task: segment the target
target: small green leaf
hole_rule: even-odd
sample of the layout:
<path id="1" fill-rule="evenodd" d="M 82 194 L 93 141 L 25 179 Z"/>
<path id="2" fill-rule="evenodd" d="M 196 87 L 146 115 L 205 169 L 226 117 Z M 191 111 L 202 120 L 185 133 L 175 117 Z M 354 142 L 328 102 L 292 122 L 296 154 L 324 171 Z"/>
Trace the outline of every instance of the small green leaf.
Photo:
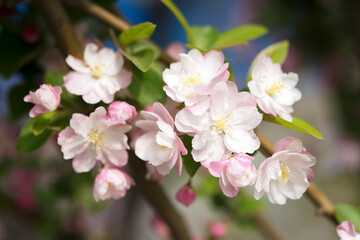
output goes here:
<path id="1" fill-rule="evenodd" d="M 355 228 L 357 232 L 360 232 L 360 209 L 357 207 L 347 204 L 336 204 L 335 209 L 335 217 L 340 225 L 343 221 L 351 221 L 354 225 Z"/>
<path id="2" fill-rule="evenodd" d="M 164 83 L 161 75 L 163 68 L 159 64 L 155 62 L 151 68 L 147 72 L 143 72 L 138 70 L 137 69 L 133 71 L 133 79 L 131 83 L 128 88 L 128 89 L 131 94 L 136 100 L 142 104 L 147 105 L 153 105 L 154 102 L 159 102 L 164 103 L 166 99 L 166 94 L 163 89 Z"/>
<path id="3" fill-rule="evenodd" d="M 26 95 L 29 94 L 29 88 L 30 87 L 25 84 L 21 84 L 21 85 L 16 86 L 11 89 L 8 96 L 8 103 L 11 119 L 17 119 L 25 115 L 25 114 L 29 114 L 30 109 L 34 106 L 32 103 L 28 103 L 23 100 Z"/>
<path id="4" fill-rule="evenodd" d="M 239 26 L 231 29 L 219 35 L 218 39 L 217 39 L 213 45 L 213 48 L 226 48 L 242 44 L 246 44 L 247 42 L 248 41 L 259 37 L 267 33 L 269 31 L 264 26 L 253 24 L 249 24 L 247 25 Z"/>
<path id="5" fill-rule="evenodd" d="M 311 135 L 319 139 L 323 139 L 323 136 L 319 131 L 309 124 L 302 120 L 294 117 L 293 118 L 292 122 L 289 122 L 283 119 L 276 116 L 271 115 L 267 114 L 263 114 L 263 120 L 281 125 L 295 130 L 301 132 Z"/>
<path id="6" fill-rule="evenodd" d="M 21 131 L 16 143 L 16 147 L 17 151 L 21 153 L 25 153 L 33 151 L 37 149 L 47 142 L 48 139 L 52 136 L 54 132 L 50 130 L 45 130 L 40 134 L 36 136 L 33 133 L 33 125 L 37 118 L 33 118 L 35 119 L 32 119 L 26 123 Z"/>
<path id="7" fill-rule="evenodd" d="M 218 33 L 217 29 L 211 26 L 193 26 L 192 25 L 191 30 L 193 37 L 193 41 L 191 45 L 196 46 L 196 48 L 203 49 L 201 50 L 206 50 L 212 47 L 213 43 L 215 42 L 218 37 Z"/>
<path id="8" fill-rule="evenodd" d="M 172 1 L 173 0 L 161 0 L 169 9 L 174 15 L 180 23 L 186 32 L 187 33 L 187 37 L 190 43 L 194 43 L 194 38 L 193 38 L 191 29 L 186 19 L 179 9 L 178 8 Z"/>
<path id="9" fill-rule="evenodd" d="M 47 71 L 45 75 L 45 83 L 54 86 L 62 86 L 63 84 L 63 74 L 59 73 L 60 72 L 51 71 Z"/>
<path id="10" fill-rule="evenodd" d="M 182 138 L 182 140 L 188 152 L 188 154 L 184 156 L 182 156 L 184 166 L 186 170 L 190 177 L 192 177 L 194 176 L 201 165 L 199 162 L 194 161 L 194 160 L 191 154 L 192 146 L 192 139 L 194 138 L 186 135 L 185 134 Z"/>
<path id="11" fill-rule="evenodd" d="M 36 137 L 37 136 L 43 132 L 49 124 L 56 112 L 54 111 L 47 113 L 41 115 L 36 118 L 35 119 L 33 126 L 33 133 Z"/>
<path id="12" fill-rule="evenodd" d="M 260 52 L 252 63 L 247 76 L 247 82 L 251 81 L 251 73 L 259 58 L 264 55 L 268 55 L 272 59 L 274 63 L 277 63 L 282 64 L 286 59 L 288 53 L 289 43 L 287 40 L 285 40 L 273 44 L 267 47 Z"/>
<path id="13" fill-rule="evenodd" d="M 124 45 L 124 46 L 136 41 L 142 38 L 150 38 L 150 37 L 153 33 L 155 29 L 156 25 L 150 22 L 145 22 L 134 26 L 126 30 L 120 34 L 119 39 L 120 43 Z"/>
<path id="14" fill-rule="evenodd" d="M 140 47 L 138 46 L 145 43 L 134 43 L 123 49 L 119 47 L 119 49 L 125 57 L 131 61 L 137 68 L 144 72 L 148 71 L 158 55 L 152 47 Z"/>

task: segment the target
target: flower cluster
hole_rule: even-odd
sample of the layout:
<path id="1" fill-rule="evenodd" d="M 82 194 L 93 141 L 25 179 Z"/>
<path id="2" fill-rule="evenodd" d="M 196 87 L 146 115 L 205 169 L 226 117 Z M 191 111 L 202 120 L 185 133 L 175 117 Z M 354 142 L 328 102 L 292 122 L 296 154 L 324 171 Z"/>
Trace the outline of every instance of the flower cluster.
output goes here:
<path id="1" fill-rule="evenodd" d="M 260 146 L 260 142 L 253 130 L 262 122 L 262 115 L 257 109 L 257 105 L 266 113 L 279 116 L 291 122 L 292 104 L 301 98 L 301 93 L 295 88 L 298 78 L 295 73 L 286 74 L 282 72 L 279 64 L 274 64 L 269 56 L 261 57 L 254 68 L 249 86 L 250 92 L 239 92 L 235 83 L 228 81 L 228 64 L 224 62 L 224 57 L 221 52 L 211 51 L 203 55 L 198 50 L 194 49 L 186 53 L 179 54 L 179 61 L 172 64 L 163 73 L 163 77 L 166 84 L 164 88 L 168 96 L 177 102 L 184 103 L 185 107 L 175 115 L 175 125 L 177 130 L 192 137 L 192 147 L 191 154 L 194 160 L 201 163 L 214 176 L 218 178 L 220 186 L 225 195 L 231 197 L 235 197 L 241 187 L 254 185 L 254 196 L 258 200 L 265 192 L 272 203 L 285 204 L 287 198 L 294 199 L 300 198 L 306 190 L 313 176 L 313 171 L 309 168 L 315 164 L 315 157 L 306 151 L 300 140 L 292 138 L 286 138 L 275 144 L 275 154 L 264 161 L 257 170 L 252 162 L 254 158 L 246 154 L 253 154 Z M 181 171 L 181 154 L 187 153 L 174 128 L 173 119 L 161 104 L 154 104 L 155 112 L 141 112 L 143 119 L 137 122 L 137 126 L 144 130 L 145 134 L 137 140 L 135 148 L 136 155 L 149 163 L 156 174 L 167 175 L 176 164 L 179 175 Z M 177 195 L 177 199 L 187 206 L 187 196 L 182 188 Z"/>

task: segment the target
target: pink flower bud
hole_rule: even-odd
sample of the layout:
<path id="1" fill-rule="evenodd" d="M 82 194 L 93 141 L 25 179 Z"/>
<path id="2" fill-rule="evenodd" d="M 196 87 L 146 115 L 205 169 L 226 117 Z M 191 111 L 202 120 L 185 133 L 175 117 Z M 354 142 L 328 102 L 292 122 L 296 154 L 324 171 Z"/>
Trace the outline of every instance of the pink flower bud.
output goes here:
<path id="1" fill-rule="evenodd" d="M 215 222 L 211 223 L 210 228 L 210 232 L 211 236 L 217 239 L 218 238 L 222 238 L 226 236 L 227 232 L 227 227 L 225 223 L 218 221 L 219 222 Z"/>
<path id="2" fill-rule="evenodd" d="M 96 177 L 93 190 L 93 194 L 96 201 L 110 199 L 119 199 L 125 196 L 127 191 L 131 186 L 135 185 L 134 180 L 130 176 L 118 169 L 114 169 L 104 168 Z"/>
<path id="3" fill-rule="evenodd" d="M 152 226 L 158 234 L 160 236 L 166 239 L 170 239 L 171 237 L 171 232 L 168 226 L 163 220 L 162 218 L 157 215 L 153 215 L 155 216 L 151 219 L 151 224 Z"/>
<path id="4" fill-rule="evenodd" d="M 165 52 L 176 61 L 180 61 L 180 56 L 178 56 L 182 53 L 186 53 L 186 50 L 182 43 L 177 42 L 173 42 L 166 47 Z"/>
<path id="5" fill-rule="evenodd" d="M 120 123 L 122 124 L 126 124 L 126 121 L 131 122 L 137 115 L 136 108 L 128 103 L 119 101 L 114 101 L 116 102 L 111 103 L 108 108 L 108 113 L 107 120 Z"/>
<path id="6" fill-rule="evenodd" d="M 31 110 L 29 114 L 30 117 L 33 118 L 41 114 L 49 112 L 56 110 L 59 104 L 61 99 L 60 95 L 62 92 L 62 90 L 60 86 L 56 86 L 54 87 L 49 84 L 42 84 L 39 89 L 34 92 L 30 91 L 28 95 L 24 97 L 24 101 L 34 103 L 35 105 Z"/>
<path id="7" fill-rule="evenodd" d="M 177 201 L 184 205 L 188 207 L 189 206 L 192 204 L 196 197 L 196 193 L 195 193 L 194 189 L 187 185 L 183 187 L 177 192 L 176 197 Z"/>
<path id="8" fill-rule="evenodd" d="M 38 41 L 40 36 L 38 28 L 34 26 L 29 26 L 22 30 L 21 35 L 23 39 L 26 43 L 34 43 Z"/>

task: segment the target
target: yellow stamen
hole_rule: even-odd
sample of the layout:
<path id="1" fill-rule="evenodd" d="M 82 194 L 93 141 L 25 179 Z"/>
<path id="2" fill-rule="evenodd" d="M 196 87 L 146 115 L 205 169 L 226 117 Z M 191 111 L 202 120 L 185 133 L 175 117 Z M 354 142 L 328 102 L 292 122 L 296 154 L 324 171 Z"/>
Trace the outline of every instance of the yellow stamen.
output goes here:
<path id="1" fill-rule="evenodd" d="M 281 92 L 284 87 L 284 86 L 281 82 L 281 80 L 277 80 L 277 81 L 273 83 L 270 87 L 266 89 L 266 93 L 271 96 L 272 95 L 274 95 L 276 93 L 281 93 Z"/>
<path id="2" fill-rule="evenodd" d="M 232 130 L 228 125 L 228 120 L 233 118 L 234 116 L 232 115 L 228 117 L 222 117 L 214 121 L 215 124 L 212 126 L 212 130 L 216 133 L 219 134 L 226 133 L 231 135 L 232 134 Z M 222 112 L 225 114 L 227 114 L 227 111 Z M 217 114 L 220 115 L 220 112 Z"/>
<path id="3" fill-rule="evenodd" d="M 185 84 L 189 89 L 191 86 L 192 85 L 198 85 L 202 83 L 199 78 L 200 78 L 200 74 L 198 73 L 197 75 L 186 78 L 183 78 L 184 82 L 185 80 Z"/>
<path id="4" fill-rule="evenodd" d="M 168 148 L 166 146 L 158 145 L 158 148 L 162 150 L 167 150 Z"/>
<path id="5" fill-rule="evenodd" d="M 101 77 L 102 75 L 103 70 L 105 66 L 105 64 L 101 64 L 97 62 L 96 61 L 93 67 L 89 67 L 90 72 L 93 77 L 97 79 Z"/>
<path id="6" fill-rule="evenodd" d="M 95 129 L 91 129 L 91 130 L 88 134 L 87 144 L 86 142 L 85 147 L 87 147 L 91 144 L 92 151 L 93 150 L 97 150 L 97 151 L 101 149 L 104 144 L 103 136 L 102 135 L 102 131 Z"/>
<path id="7" fill-rule="evenodd" d="M 281 174 L 281 178 L 282 178 L 284 183 L 287 183 L 288 181 L 287 174 L 290 173 L 290 170 L 288 166 L 286 166 L 282 163 L 280 163 Z M 279 182 L 281 181 L 280 179 Z"/>

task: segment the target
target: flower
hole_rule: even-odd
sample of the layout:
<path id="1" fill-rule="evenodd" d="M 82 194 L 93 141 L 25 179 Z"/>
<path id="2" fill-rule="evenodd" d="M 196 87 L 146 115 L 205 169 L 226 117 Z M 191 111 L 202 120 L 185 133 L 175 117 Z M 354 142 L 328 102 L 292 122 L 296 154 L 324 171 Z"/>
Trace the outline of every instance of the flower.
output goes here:
<path id="1" fill-rule="evenodd" d="M 253 130 L 262 121 L 262 115 L 257 111 L 256 104 L 253 96 L 246 92 L 238 93 L 236 85 L 232 82 L 221 83 L 216 84 L 210 98 L 210 109 L 202 115 L 195 115 L 186 108 L 178 112 L 175 118 L 175 124 L 178 130 L 194 136 L 192 143 L 193 148 L 192 153 L 195 161 L 201 162 L 203 166 L 208 167 L 211 161 L 218 161 L 225 157 L 229 157 L 232 152 L 239 153 L 252 153 L 259 148 L 260 144 L 259 140 Z"/>
<path id="2" fill-rule="evenodd" d="M 177 102 L 184 102 L 186 107 L 194 114 L 201 115 L 209 108 L 209 96 L 216 83 L 226 81 L 229 76 L 229 72 L 227 71 L 228 63 L 224 63 L 224 57 L 221 52 L 213 51 L 208 52 L 204 56 L 196 49 L 192 49 L 186 54 L 180 54 L 180 61 L 170 65 L 170 69 L 166 69 L 163 73 L 163 79 L 167 85 L 163 87 L 168 96 Z"/>
<path id="3" fill-rule="evenodd" d="M 111 103 L 108 108 L 108 115 L 106 119 L 111 121 L 120 123 L 121 124 L 126 124 L 126 121 L 131 122 L 137 115 L 136 108 L 128 103 L 119 101 L 114 101 L 116 102 Z"/>
<path id="4" fill-rule="evenodd" d="M 179 42 L 173 42 L 167 46 L 165 50 L 166 53 L 172 58 L 177 61 L 180 61 L 180 54 L 185 53 L 187 53 L 186 52 L 185 48 L 183 44 Z"/>
<path id="5" fill-rule="evenodd" d="M 181 140 L 177 135 L 174 129 L 174 123 L 172 117 L 161 103 L 155 102 L 153 106 L 155 113 L 144 111 L 140 112 L 144 119 L 136 122 L 137 126 L 145 131 L 145 134 L 138 138 L 135 144 L 135 154 L 141 159 L 148 162 L 152 165 L 156 167 L 158 172 L 162 175 L 168 174 L 172 168 L 176 165 L 178 173 L 180 176 L 182 168 L 182 163 L 181 154 L 186 156 L 187 151 Z"/>
<path id="6" fill-rule="evenodd" d="M 73 167 L 76 172 L 86 172 L 92 169 L 98 160 L 104 164 L 108 164 L 121 167 L 127 164 L 128 158 L 127 148 L 129 149 L 125 133 L 129 131 L 131 127 L 127 125 L 120 125 L 106 120 L 106 111 L 104 107 L 98 107 L 89 117 L 76 113 L 72 115 L 69 126 L 59 133 L 58 144 L 61 145 L 61 149 L 66 160 L 74 158 L 72 163 Z"/>
<path id="7" fill-rule="evenodd" d="M 193 203 L 196 198 L 196 193 L 192 187 L 187 185 L 183 187 L 179 189 L 179 190 L 176 194 L 176 198 L 178 202 L 179 202 L 185 206 L 189 206 Z"/>
<path id="8" fill-rule="evenodd" d="M 314 165 L 316 161 L 315 157 L 306 151 L 300 139 L 287 137 L 277 142 L 274 147 L 274 154 L 263 162 L 261 164 L 258 170 L 258 174 L 254 189 L 254 198 L 259 199 L 266 193 L 271 203 L 280 204 L 282 205 L 286 203 L 286 198 L 295 199 L 299 199 L 309 186 L 309 182 L 313 176 L 313 171 L 309 168 Z"/>
<path id="9" fill-rule="evenodd" d="M 121 89 L 125 88 L 131 83 L 131 72 L 124 70 L 123 67 L 124 60 L 119 51 L 115 53 L 112 49 L 106 48 L 102 48 L 99 50 L 95 44 L 90 43 L 86 45 L 84 53 L 84 62 L 70 55 L 66 59 L 66 63 L 76 71 L 71 71 L 64 76 L 64 87 L 71 93 L 77 95 L 81 95 L 84 101 L 90 104 L 94 104 L 102 101 L 106 103 L 112 102 L 114 98 L 114 94 Z"/>
<path id="10" fill-rule="evenodd" d="M 293 111 L 292 105 L 297 101 L 301 99 L 301 93 L 295 86 L 298 81 L 298 75 L 294 73 L 283 73 L 280 64 L 274 64 L 270 56 L 264 55 L 258 61 L 254 67 L 252 73 L 252 80 L 248 84 L 251 93 L 256 97 L 257 103 L 264 112 L 268 114 L 277 115 L 286 120 L 291 122 L 292 118 L 291 114 Z"/>
<path id="11" fill-rule="evenodd" d="M 227 227 L 225 223 L 220 221 L 218 221 L 210 224 L 210 233 L 213 238 L 217 239 L 222 238 L 226 236 L 228 231 Z"/>
<path id="12" fill-rule="evenodd" d="M 163 181 L 163 177 L 164 179 L 163 175 L 162 175 L 158 172 L 157 167 L 154 166 L 149 163 L 147 165 L 146 163 L 147 172 L 145 176 L 146 179 L 149 180 L 154 180 L 158 182 L 158 183 L 162 183 Z"/>
<path id="13" fill-rule="evenodd" d="M 93 190 L 93 194 L 95 201 L 110 199 L 119 199 L 125 196 L 127 191 L 130 187 L 135 185 L 134 180 L 128 175 L 124 172 L 118 169 L 112 168 L 108 168 L 104 167 L 101 171 L 96 177 Z"/>
<path id="14" fill-rule="evenodd" d="M 57 108 L 60 103 L 62 90 L 60 86 L 56 86 L 54 87 L 49 84 L 42 84 L 39 89 L 38 89 L 34 92 L 30 91 L 29 94 L 24 97 L 24 101 L 33 103 L 36 105 L 30 110 L 29 115 L 32 119 L 33 118 L 41 114 L 53 111 L 57 109 Z"/>
<path id="15" fill-rule="evenodd" d="M 256 169 L 252 162 L 254 158 L 245 154 L 241 153 L 227 160 L 219 161 L 215 161 L 211 163 L 209 169 L 211 174 L 219 178 L 219 183 L 222 190 L 225 195 L 229 197 L 233 197 L 237 195 L 239 188 L 255 184 L 256 178 Z"/>
<path id="16" fill-rule="evenodd" d="M 360 240 L 360 233 L 357 233 L 353 224 L 349 221 L 345 221 L 343 222 L 337 226 L 337 233 L 340 238 L 340 240 Z"/>

